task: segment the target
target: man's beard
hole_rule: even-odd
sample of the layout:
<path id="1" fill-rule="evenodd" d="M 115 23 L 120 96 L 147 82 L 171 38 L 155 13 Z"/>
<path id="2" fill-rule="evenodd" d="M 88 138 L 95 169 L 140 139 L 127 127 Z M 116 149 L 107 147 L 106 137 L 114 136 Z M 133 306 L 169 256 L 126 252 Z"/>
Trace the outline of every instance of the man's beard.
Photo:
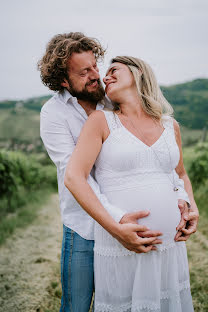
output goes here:
<path id="1" fill-rule="evenodd" d="M 105 92 L 100 80 L 101 79 L 96 79 L 89 81 L 91 82 L 86 83 L 85 87 L 81 90 L 83 91 L 77 91 L 77 90 L 74 86 L 73 82 L 69 79 L 68 78 L 69 87 L 69 91 L 71 94 L 71 95 L 75 97 L 79 100 L 89 101 L 90 102 L 97 103 L 102 100 L 105 94 Z M 96 90 L 91 92 L 90 93 L 87 89 L 87 86 L 94 83 L 96 80 L 98 85 Z"/>

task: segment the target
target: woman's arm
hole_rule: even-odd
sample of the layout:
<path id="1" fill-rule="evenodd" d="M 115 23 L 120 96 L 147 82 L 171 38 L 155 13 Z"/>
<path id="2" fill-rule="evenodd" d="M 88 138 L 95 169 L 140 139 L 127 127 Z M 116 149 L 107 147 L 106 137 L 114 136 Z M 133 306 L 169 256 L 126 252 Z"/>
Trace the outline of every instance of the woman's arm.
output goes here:
<path id="1" fill-rule="evenodd" d="M 182 147 L 182 143 L 181 139 L 180 128 L 178 123 L 175 119 L 174 122 L 174 126 L 176 141 L 178 145 L 180 153 L 180 158 L 177 168 L 176 166 L 176 171 L 179 176 L 179 178 L 183 180 L 184 182 L 184 187 L 189 197 L 191 206 L 189 210 L 188 223 L 187 227 L 185 229 L 181 229 L 184 234 L 184 236 L 179 237 L 178 241 L 179 240 L 187 240 L 190 235 L 196 232 L 199 216 L 199 212 L 195 201 L 194 198 L 192 187 L 190 180 L 184 166 L 183 160 Z"/>
<path id="2" fill-rule="evenodd" d="M 147 231 L 147 227 L 135 224 L 120 224 L 114 221 L 113 219 L 104 208 L 88 183 L 87 180 L 91 170 L 102 147 L 103 142 L 106 134 L 105 130 L 107 126 L 103 112 L 96 111 L 91 114 L 85 124 L 82 130 L 75 149 L 66 168 L 65 180 L 64 181 L 65 185 L 70 191 L 85 211 L 103 227 L 113 236 L 117 239 L 128 249 L 137 252 L 147 252 L 155 248 L 148 244 L 156 243 L 158 237 L 144 238 L 138 237 L 137 231 Z M 147 211 L 145 215 L 148 215 Z M 143 246 L 148 245 L 150 246 Z"/>

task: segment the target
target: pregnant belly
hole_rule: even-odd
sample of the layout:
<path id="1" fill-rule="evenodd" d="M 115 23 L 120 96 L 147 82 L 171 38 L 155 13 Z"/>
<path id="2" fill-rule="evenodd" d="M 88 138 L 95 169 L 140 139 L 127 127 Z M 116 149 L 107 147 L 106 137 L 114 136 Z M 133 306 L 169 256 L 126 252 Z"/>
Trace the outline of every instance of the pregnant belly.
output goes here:
<path id="1" fill-rule="evenodd" d="M 163 237 L 160 237 L 164 240 L 173 240 L 176 233 L 176 228 L 180 221 L 181 216 L 178 206 L 177 194 L 173 190 L 172 185 L 166 184 L 155 184 L 149 186 L 141 187 L 137 187 L 120 191 L 115 191 L 106 193 L 107 197 L 112 204 L 120 208 L 127 213 L 145 210 L 151 211 L 150 212 L 149 216 L 139 219 L 138 222 L 139 224 L 144 225 L 148 227 L 152 230 L 159 230 L 163 233 Z"/>

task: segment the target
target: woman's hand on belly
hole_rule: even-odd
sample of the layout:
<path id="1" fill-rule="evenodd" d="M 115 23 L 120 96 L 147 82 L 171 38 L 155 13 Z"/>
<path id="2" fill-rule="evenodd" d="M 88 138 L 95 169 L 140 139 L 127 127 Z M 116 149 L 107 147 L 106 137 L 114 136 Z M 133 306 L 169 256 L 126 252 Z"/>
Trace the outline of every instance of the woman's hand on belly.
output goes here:
<path id="1" fill-rule="evenodd" d="M 147 211 L 143 210 L 144 211 L 140 211 L 131 213 L 126 213 L 122 218 L 119 223 L 122 224 L 127 224 L 129 223 L 134 224 L 138 224 L 138 220 L 142 218 L 144 218 L 148 216 L 150 212 L 146 210 Z M 138 236 L 141 237 L 146 238 L 157 237 L 162 235 L 162 232 L 157 230 L 148 230 L 144 231 L 141 231 L 137 232 Z M 155 244 L 159 243 L 158 244 L 162 243 L 161 239 L 156 241 L 153 243 Z"/>
<path id="2" fill-rule="evenodd" d="M 126 224 L 118 224 L 118 233 L 113 235 L 124 247 L 131 251 L 133 251 L 137 253 L 146 253 L 152 250 L 156 250 L 157 249 L 155 245 L 156 244 L 160 244 L 163 242 L 157 237 L 150 237 L 146 238 L 140 237 L 138 236 L 138 232 L 144 232 L 149 230 L 146 226 L 142 225 L 128 223 Z"/>

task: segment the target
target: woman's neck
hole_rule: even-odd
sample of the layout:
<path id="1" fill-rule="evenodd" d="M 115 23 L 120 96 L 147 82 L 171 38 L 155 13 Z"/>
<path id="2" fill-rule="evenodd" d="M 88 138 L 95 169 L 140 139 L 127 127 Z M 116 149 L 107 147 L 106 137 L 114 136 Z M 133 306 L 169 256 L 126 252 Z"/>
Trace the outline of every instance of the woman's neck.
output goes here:
<path id="1" fill-rule="evenodd" d="M 136 117 L 139 119 L 143 117 L 146 115 L 142 107 L 142 100 L 137 96 L 129 96 L 125 98 L 119 104 L 121 113 L 125 116 L 130 118 L 133 117 L 135 118 Z"/>

